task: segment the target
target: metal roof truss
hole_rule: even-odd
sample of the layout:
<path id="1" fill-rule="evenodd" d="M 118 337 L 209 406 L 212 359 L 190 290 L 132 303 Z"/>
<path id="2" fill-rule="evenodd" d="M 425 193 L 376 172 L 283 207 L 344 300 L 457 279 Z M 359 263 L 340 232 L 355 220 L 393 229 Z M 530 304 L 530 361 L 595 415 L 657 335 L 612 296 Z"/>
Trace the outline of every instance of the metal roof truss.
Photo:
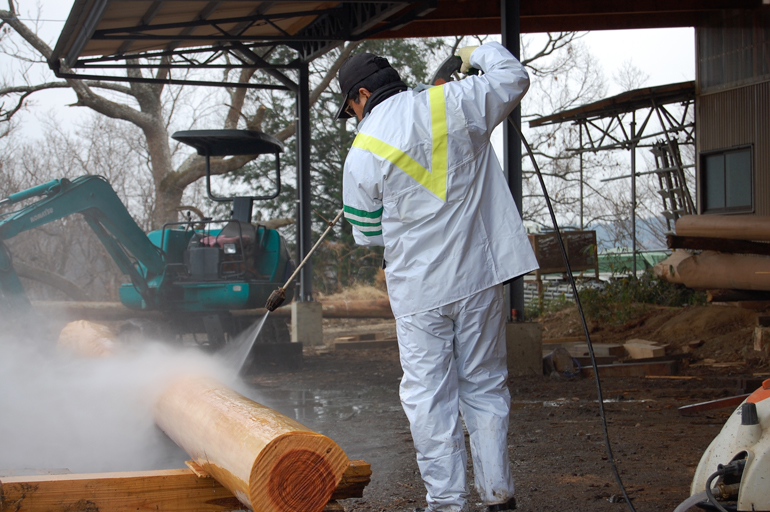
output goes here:
<path id="1" fill-rule="evenodd" d="M 366 39 L 386 30 L 392 30 L 428 13 L 435 8 L 436 0 L 361 1 L 343 0 L 336 6 L 325 9 L 264 14 L 270 7 L 281 2 L 263 2 L 250 16 L 233 18 L 212 18 L 220 1 L 208 2 L 193 21 L 152 25 L 153 18 L 164 4 L 179 0 L 159 0 L 152 3 L 141 18 L 141 25 L 93 30 L 90 40 L 123 40 L 117 54 L 91 57 L 78 57 L 83 45 L 74 45 L 62 62 L 54 61 L 50 63 L 57 75 L 64 78 L 72 78 L 130 82 L 154 82 L 166 84 L 242 87 L 269 89 L 296 90 L 296 85 L 281 79 L 282 85 L 184 79 L 141 77 L 111 76 L 109 72 L 89 75 L 88 71 L 138 69 L 158 70 L 165 69 L 225 69 L 256 68 L 270 70 L 275 77 L 284 69 L 295 69 L 344 42 Z M 314 22 L 293 35 L 280 28 L 277 21 L 297 16 L 316 16 Z M 281 35 L 256 37 L 243 34 L 256 24 L 268 24 L 277 29 Z M 282 63 L 268 62 L 269 56 L 281 46 L 293 49 L 295 57 Z M 164 44 L 163 49 L 131 53 L 133 43 L 149 41 Z M 193 32 L 200 27 L 215 28 L 215 34 L 197 35 Z M 199 47 L 178 47 L 183 40 L 201 42 Z M 101 1 L 102 8 L 106 8 L 108 2 Z M 223 25 L 231 25 L 229 30 L 224 30 Z"/>

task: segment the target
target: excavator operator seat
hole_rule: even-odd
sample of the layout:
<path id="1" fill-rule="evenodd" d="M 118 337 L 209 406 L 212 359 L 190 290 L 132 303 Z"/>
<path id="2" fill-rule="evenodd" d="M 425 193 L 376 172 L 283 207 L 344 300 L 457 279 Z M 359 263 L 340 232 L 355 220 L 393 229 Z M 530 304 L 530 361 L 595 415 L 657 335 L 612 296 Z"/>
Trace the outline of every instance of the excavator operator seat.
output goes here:
<path id="1" fill-rule="evenodd" d="M 217 234 L 197 235 L 191 239 L 185 254 L 185 260 L 191 278 L 195 280 L 202 280 L 206 281 L 243 275 L 246 270 L 252 268 L 256 251 L 257 229 L 250 223 L 232 220 Z"/>

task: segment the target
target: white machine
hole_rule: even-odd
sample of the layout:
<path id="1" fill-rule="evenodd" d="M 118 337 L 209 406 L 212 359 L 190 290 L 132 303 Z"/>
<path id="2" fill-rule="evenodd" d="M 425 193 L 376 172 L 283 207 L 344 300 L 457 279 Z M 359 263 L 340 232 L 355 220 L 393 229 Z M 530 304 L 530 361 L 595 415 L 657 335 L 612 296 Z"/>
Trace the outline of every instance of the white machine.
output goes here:
<path id="1" fill-rule="evenodd" d="M 699 505 L 701 509 L 727 511 L 757 511 L 770 512 L 770 378 L 735 410 L 703 455 L 696 470 L 691 487 L 691 497 L 676 510 L 687 510 L 693 505 Z"/>

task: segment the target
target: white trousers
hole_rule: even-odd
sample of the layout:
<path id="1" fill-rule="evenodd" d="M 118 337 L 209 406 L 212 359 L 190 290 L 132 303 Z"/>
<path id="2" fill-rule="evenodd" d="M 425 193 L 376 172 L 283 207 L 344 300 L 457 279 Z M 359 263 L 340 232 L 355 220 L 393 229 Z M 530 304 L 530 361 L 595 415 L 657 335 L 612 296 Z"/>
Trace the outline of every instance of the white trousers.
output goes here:
<path id="1" fill-rule="evenodd" d="M 486 504 L 506 503 L 514 494 L 514 485 L 510 470 L 507 443 L 510 397 L 508 389 L 502 285 L 497 285 L 465 299 L 422 313 L 401 317 L 396 321 L 401 364 L 404 372 L 400 387 L 400 396 L 403 408 L 409 420 L 419 468 L 427 490 L 428 511 L 457 512 L 464 508 L 467 498 L 466 467 L 467 459 L 460 414 L 469 433 L 476 489 Z"/>

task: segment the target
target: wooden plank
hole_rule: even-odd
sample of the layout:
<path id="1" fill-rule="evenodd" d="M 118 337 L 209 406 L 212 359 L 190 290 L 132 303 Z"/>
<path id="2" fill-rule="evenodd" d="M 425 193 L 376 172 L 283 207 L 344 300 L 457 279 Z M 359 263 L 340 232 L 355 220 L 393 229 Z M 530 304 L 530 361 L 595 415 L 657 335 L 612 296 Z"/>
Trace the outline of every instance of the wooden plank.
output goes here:
<path id="1" fill-rule="evenodd" d="M 623 344 L 623 346 L 632 359 L 641 359 L 659 357 L 665 356 L 665 346 L 661 346 L 657 342 L 640 339 L 632 339 Z"/>
<path id="2" fill-rule="evenodd" d="M 330 499 L 334 500 L 363 497 L 364 488 L 370 483 L 372 473 L 370 464 L 362 460 L 351 461 L 349 466 L 343 475 L 342 479 Z"/>
<path id="3" fill-rule="evenodd" d="M 351 341 L 366 341 L 381 340 L 386 338 L 385 332 L 376 332 L 374 333 L 364 333 L 347 335 L 336 337 L 334 341 L 344 342 Z"/>
<path id="4" fill-rule="evenodd" d="M 190 469 L 181 469 L 135 472 L 111 473 L 15 476 L 0 478 L 0 512 L 91 512 L 99 510 L 113 512 L 134 512 L 138 510 L 152 510 L 156 512 L 210 512 L 246 510 L 232 493 L 200 468 L 202 476 L 198 476 Z M 371 465 L 363 460 L 351 461 L 332 497 L 330 510 L 338 510 L 332 505 L 337 499 L 360 498 L 371 477 Z"/>
<path id="5" fill-rule="evenodd" d="M 398 348 L 398 342 L 397 338 L 389 338 L 389 339 L 366 341 L 334 341 L 334 350 L 362 349 L 377 349 Z"/>
<path id="6" fill-rule="evenodd" d="M 677 361 L 660 361 L 662 362 L 642 363 L 631 363 L 607 365 L 598 365 L 599 377 L 645 377 L 649 375 L 664 376 L 675 375 L 677 370 Z M 583 377 L 594 377 L 593 368 L 589 366 L 584 368 L 580 371 Z"/>
<path id="7" fill-rule="evenodd" d="M 741 395 L 725 398 L 684 406 L 678 409 L 680 414 L 684 416 L 695 416 L 702 412 L 727 408 L 734 408 L 741 404 L 750 394 Z"/>
<path id="8" fill-rule="evenodd" d="M 246 509 L 226 488 L 213 479 L 201 479 L 188 469 L 170 470 L 124 473 L 80 474 L 15 477 L 3 478 L 0 482 L 0 512 L 82 512 L 100 510 L 115 512 L 134 512 L 138 510 L 153 510 L 157 512 L 210 512 Z"/>
<path id="9" fill-rule="evenodd" d="M 730 239 L 667 235 L 666 240 L 669 248 L 675 249 L 709 250 L 727 253 L 742 254 L 749 254 L 770 255 L 770 244 L 766 243 Z"/>

